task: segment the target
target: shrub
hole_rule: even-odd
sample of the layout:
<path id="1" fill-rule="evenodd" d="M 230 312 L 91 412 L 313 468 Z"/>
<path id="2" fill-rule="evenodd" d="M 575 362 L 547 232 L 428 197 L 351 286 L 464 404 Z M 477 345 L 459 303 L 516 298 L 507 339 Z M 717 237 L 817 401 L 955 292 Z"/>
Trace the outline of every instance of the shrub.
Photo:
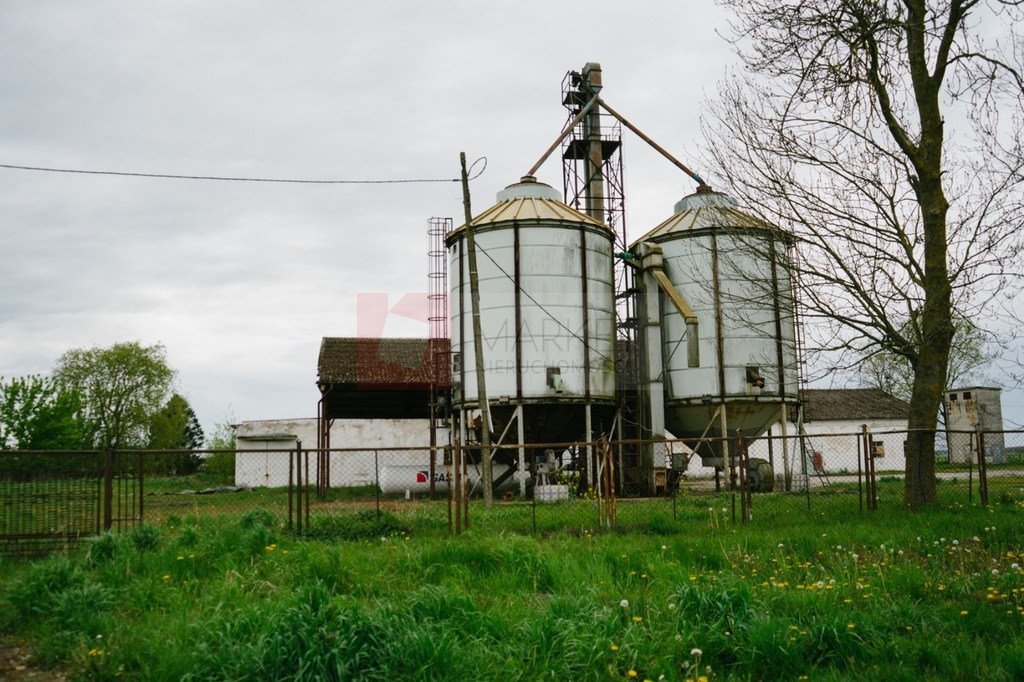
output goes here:
<path id="1" fill-rule="evenodd" d="M 128 533 L 128 537 L 135 549 L 142 552 L 154 549 L 158 546 L 161 536 L 160 530 L 157 526 L 149 524 L 144 524 L 135 527 Z"/>

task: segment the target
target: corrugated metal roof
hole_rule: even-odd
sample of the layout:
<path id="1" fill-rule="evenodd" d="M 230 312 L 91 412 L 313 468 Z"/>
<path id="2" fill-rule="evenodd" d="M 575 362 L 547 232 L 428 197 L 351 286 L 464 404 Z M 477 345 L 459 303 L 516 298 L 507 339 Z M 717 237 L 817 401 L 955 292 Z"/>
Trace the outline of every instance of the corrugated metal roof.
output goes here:
<path id="1" fill-rule="evenodd" d="M 688 196 L 676 204 L 676 213 L 634 242 L 656 241 L 658 237 L 674 234 L 713 228 L 749 228 L 778 230 L 779 228 L 739 209 L 735 201 L 725 194 L 708 190 L 702 190 L 695 194 Z"/>
<path id="2" fill-rule="evenodd" d="M 525 177 L 521 182 L 510 186 L 500 193 L 498 202 L 472 219 L 474 228 L 504 222 L 534 222 L 583 223 L 608 229 L 606 225 L 570 207 L 553 197 L 558 195 L 550 186 Z M 464 223 L 448 234 L 453 234 L 465 229 Z"/>

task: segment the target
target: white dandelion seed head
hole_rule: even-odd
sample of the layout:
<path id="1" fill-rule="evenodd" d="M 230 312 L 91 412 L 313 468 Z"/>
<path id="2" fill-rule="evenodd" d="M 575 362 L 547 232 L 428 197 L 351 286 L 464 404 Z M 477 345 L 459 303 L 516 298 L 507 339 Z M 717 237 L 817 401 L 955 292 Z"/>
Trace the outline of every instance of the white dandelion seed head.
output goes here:
<path id="1" fill-rule="evenodd" d="M 629 601 L 626 599 L 624 599 L 620 601 L 620 606 L 623 608 L 628 608 L 629 606 Z"/>
<path id="2" fill-rule="evenodd" d="M 703 653 L 701 649 L 697 648 L 693 648 L 690 652 L 691 657 L 692 656 L 701 656 Z"/>

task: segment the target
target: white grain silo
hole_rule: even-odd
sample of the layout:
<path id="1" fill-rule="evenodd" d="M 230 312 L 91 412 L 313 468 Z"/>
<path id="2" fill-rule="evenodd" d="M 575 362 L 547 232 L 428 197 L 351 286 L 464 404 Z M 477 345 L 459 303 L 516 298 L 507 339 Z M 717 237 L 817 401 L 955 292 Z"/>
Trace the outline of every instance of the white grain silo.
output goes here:
<path id="1" fill-rule="evenodd" d="M 745 438 L 756 438 L 783 417 L 786 405 L 798 405 L 798 373 L 794 307 L 788 252 L 792 241 L 790 234 L 740 211 L 732 198 L 702 185 L 697 192 L 676 203 L 674 215 L 635 242 L 632 251 L 640 257 L 647 298 L 648 330 L 644 352 L 648 378 L 657 388 L 651 393 L 652 411 L 663 410 L 663 423 L 654 415 L 654 432 L 663 427 L 679 438 L 734 436 L 741 431 Z M 706 466 L 723 466 L 721 447 L 698 449 Z M 649 294 L 659 288 L 669 295 L 661 306 Z"/>
<path id="2" fill-rule="evenodd" d="M 528 176 L 498 193 L 497 203 L 472 219 L 476 247 L 485 387 L 496 440 L 519 415 L 519 426 L 510 432 L 509 443 L 523 437 L 523 443 L 556 443 L 589 440 L 588 424 L 594 434 L 610 430 L 616 411 L 614 351 L 615 323 L 613 276 L 613 233 L 605 225 L 565 205 L 553 188 Z M 461 424 L 473 427 L 479 417 L 480 404 L 476 380 L 467 234 L 464 224 L 448 234 L 450 328 L 453 357 L 453 408 Z"/>

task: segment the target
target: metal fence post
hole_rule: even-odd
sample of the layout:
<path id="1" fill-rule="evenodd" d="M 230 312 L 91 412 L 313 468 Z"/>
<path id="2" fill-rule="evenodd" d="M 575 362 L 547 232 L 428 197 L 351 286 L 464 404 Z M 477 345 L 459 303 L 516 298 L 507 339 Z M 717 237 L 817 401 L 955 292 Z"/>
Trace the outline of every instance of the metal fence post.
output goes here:
<path id="1" fill-rule="evenodd" d="M 984 433 L 979 425 L 977 431 L 978 455 L 978 472 L 979 494 L 981 504 L 984 508 L 988 506 L 988 488 L 986 452 L 984 440 Z"/>
<path id="2" fill-rule="evenodd" d="M 137 457 L 138 493 L 138 523 L 141 525 L 144 521 L 144 465 L 143 452 L 138 452 Z"/>
<path id="3" fill-rule="evenodd" d="M 379 451 L 375 448 L 374 453 L 375 479 L 376 487 L 375 495 L 376 507 L 376 514 L 378 521 L 381 517 L 380 498 L 380 478 L 379 474 L 380 470 L 379 463 Z"/>
<path id="4" fill-rule="evenodd" d="M 878 511 L 877 492 L 877 482 L 875 468 L 875 459 L 870 431 L 865 424 L 865 439 L 867 462 L 867 474 L 869 482 L 868 490 L 869 496 L 868 502 L 870 511 Z"/>
<path id="5" fill-rule="evenodd" d="M 808 512 L 811 512 L 811 487 L 809 474 L 807 470 L 808 457 L 807 456 L 806 433 L 800 434 L 800 445 L 799 449 L 801 460 L 801 473 L 804 480 L 806 503 Z"/>
<path id="6" fill-rule="evenodd" d="M 457 439 L 455 446 L 453 467 L 454 471 L 454 487 L 453 496 L 455 503 L 455 535 L 461 535 L 462 529 L 462 462 L 463 455 L 461 444 Z M 450 481 L 448 486 L 452 487 L 452 481 Z"/>
<path id="7" fill-rule="evenodd" d="M 864 467 L 865 460 L 864 453 L 866 446 L 864 433 L 867 427 L 864 423 L 856 439 L 857 445 L 857 474 L 858 492 L 859 512 L 863 513 L 864 509 L 864 484 L 862 478 L 862 471 Z"/>
<path id="8" fill-rule="evenodd" d="M 296 474 L 296 531 L 301 534 L 303 530 L 303 483 L 301 453 L 301 444 L 297 442 L 296 449 L 291 453 L 294 455 Z"/>
<path id="9" fill-rule="evenodd" d="M 468 458 L 462 457 L 462 476 L 463 480 L 462 484 L 463 500 L 463 529 L 469 531 L 469 493 L 470 495 L 469 481 Z M 489 448 L 481 450 L 481 456 L 486 457 L 491 457 L 491 452 Z"/>
<path id="10" fill-rule="evenodd" d="M 749 472 L 746 467 L 743 436 L 741 430 L 737 430 L 736 442 L 737 446 L 738 474 L 739 476 L 740 510 L 741 524 L 747 521 L 748 510 L 747 503 L 747 494 L 749 486 L 748 476 Z"/>
<path id="11" fill-rule="evenodd" d="M 304 452 L 305 474 L 305 527 L 308 533 L 310 526 L 311 489 L 310 480 L 310 472 L 309 451 L 307 448 Z M 301 441 L 298 441 L 298 445 L 301 450 Z"/>
<path id="12" fill-rule="evenodd" d="M 293 520 L 293 505 L 294 483 L 294 463 L 289 451 L 288 458 L 288 485 L 287 506 L 288 518 L 287 527 L 290 532 L 294 527 Z"/>
<path id="13" fill-rule="evenodd" d="M 103 522 L 103 526 L 104 530 L 108 531 L 112 529 L 113 511 L 113 450 L 108 448 L 104 452 L 104 482 L 103 497 L 104 501 Z"/>
<path id="14" fill-rule="evenodd" d="M 450 447 L 445 450 L 446 487 L 447 495 L 448 531 L 451 536 L 453 529 L 453 512 L 452 508 L 453 500 L 453 486 L 452 472 L 454 457 L 454 451 L 459 448 L 460 440 L 455 439 L 454 449 Z"/>

